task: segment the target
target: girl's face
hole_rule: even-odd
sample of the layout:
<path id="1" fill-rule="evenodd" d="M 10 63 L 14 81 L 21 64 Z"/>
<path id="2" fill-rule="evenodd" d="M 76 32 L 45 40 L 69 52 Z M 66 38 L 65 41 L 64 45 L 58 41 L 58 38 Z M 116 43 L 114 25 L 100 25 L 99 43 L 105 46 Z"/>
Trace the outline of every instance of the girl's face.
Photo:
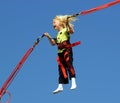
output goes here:
<path id="1" fill-rule="evenodd" d="M 53 21 L 53 26 L 55 30 L 60 30 L 61 24 L 59 20 L 55 19 Z"/>

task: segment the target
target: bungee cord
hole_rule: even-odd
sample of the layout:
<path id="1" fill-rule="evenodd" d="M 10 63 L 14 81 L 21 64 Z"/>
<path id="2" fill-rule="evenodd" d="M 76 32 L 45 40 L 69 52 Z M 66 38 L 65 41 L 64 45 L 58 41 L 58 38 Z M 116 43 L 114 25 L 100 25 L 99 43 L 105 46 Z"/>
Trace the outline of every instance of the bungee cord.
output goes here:
<path id="1" fill-rule="evenodd" d="M 17 74 L 26 60 L 34 49 L 35 47 L 40 41 L 44 36 L 43 34 L 42 36 L 38 37 L 34 44 L 31 48 L 29 48 L 20 61 L 14 69 L 8 78 L 5 82 L 0 90 L 0 101 L 1 99 L 3 96 L 3 95 L 7 93 L 7 95 L 8 93 L 10 98 L 11 98 L 11 96 L 10 92 L 7 91 L 7 89 Z M 9 103 L 11 99 L 9 99 L 6 103 Z M 1 101 L 1 103 L 2 103 L 2 102 Z"/>
<path id="2" fill-rule="evenodd" d="M 74 14 L 68 17 L 75 17 L 80 15 L 84 16 L 84 15 L 92 13 L 103 9 L 107 8 L 116 4 L 120 3 L 120 0 L 114 0 L 114 1 L 101 5 L 94 8 L 88 9 L 90 10 L 84 10 L 79 13 Z"/>

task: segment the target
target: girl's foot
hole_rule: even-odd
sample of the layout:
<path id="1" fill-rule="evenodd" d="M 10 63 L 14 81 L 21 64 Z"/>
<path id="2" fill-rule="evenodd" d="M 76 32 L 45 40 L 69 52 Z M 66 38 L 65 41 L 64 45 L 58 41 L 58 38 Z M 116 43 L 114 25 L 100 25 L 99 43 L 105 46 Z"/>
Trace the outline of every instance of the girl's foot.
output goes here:
<path id="1" fill-rule="evenodd" d="M 53 94 L 56 94 L 63 91 L 63 84 L 59 84 L 57 89 L 53 91 Z"/>

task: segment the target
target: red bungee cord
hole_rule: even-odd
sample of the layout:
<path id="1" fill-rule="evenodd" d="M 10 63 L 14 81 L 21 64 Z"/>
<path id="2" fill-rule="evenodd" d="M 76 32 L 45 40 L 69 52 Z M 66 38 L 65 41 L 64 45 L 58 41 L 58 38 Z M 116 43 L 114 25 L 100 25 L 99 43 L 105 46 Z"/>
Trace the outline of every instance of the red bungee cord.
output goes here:
<path id="1" fill-rule="evenodd" d="M 120 3 L 120 0 L 114 0 L 114 1 L 101 5 L 94 8 L 88 10 L 84 10 L 79 13 L 74 14 L 71 16 L 68 17 L 70 18 L 71 17 L 75 17 L 81 15 L 83 16 L 84 15 L 92 13 L 99 10 L 107 8 L 116 4 Z"/>
<path id="2" fill-rule="evenodd" d="M 110 2 L 106 4 L 99 6 L 96 7 L 88 10 L 83 10 L 81 13 L 80 11 L 80 15 L 84 15 L 97 11 L 102 9 L 107 8 L 116 4 L 120 3 L 120 0 L 115 0 L 112 2 Z"/>
<path id="3" fill-rule="evenodd" d="M 3 96 L 3 95 L 7 93 L 8 94 L 10 98 L 9 99 L 6 103 L 9 103 L 11 99 L 11 96 L 10 92 L 7 91 L 7 89 L 15 77 L 19 71 L 23 64 L 31 53 L 34 49 L 35 47 L 44 36 L 43 34 L 41 37 L 39 37 L 31 48 L 29 48 L 20 61 L 14 69 L 8 78 L 5 82 L 0 90 L 0 101 L 1 99 Z M 1 101 L 0 103 L 2 103 Z"/>

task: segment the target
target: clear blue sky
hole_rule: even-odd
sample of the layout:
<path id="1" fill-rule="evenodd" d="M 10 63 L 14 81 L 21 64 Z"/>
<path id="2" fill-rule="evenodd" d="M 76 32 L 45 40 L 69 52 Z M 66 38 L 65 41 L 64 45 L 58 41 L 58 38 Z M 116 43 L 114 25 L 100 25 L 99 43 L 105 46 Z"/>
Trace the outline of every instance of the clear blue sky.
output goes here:
<path id="1" fill-rule="evenodd" d="M 83 16 L 79 16 L 78 21 L 74 23 L 75 34 L 71 36 L 71 42 L 81 40 L 82 44 L 74 48 L 73 47 L 74 55 L 74 66 L 76 71 L 77 77 L 77 89 L 73 91 L 70 90 L 70 84 L 64 86 L 64 91 L 56 95 L 52 94 L 52 91 L 57 88 L 58 80 L 58 71 L 56 59 L 57 53 L 57 47 L 52 47 L 47 39 L 48 38 L 43 38 L 40 43 L 36 47 L 25 63 L 16 77 L 8 89 L 12 95 L 12 99 L 11 103 L 66 103 L 101 103 L 120 103 L 120 39 L 120 3 L 109 8 L 102 10 Z M 52 1 L 46 0 L 0 0 L 0 63 L 0 88 L 15 67 L 24 54 L 33 44 L 37 37 L 41 35 L 45 32 L 49 32 L 54 38 L 56 36 L 56 32 L 52 26 L 52 20 L 56 15 L 63 14 L 72 14 L 82 12 L 80 11 L 85 10 L 113 1 L 111 0 L 50 0 Z M 3 96 L 3 101 L 6 101 L 7 95 Z"/>

